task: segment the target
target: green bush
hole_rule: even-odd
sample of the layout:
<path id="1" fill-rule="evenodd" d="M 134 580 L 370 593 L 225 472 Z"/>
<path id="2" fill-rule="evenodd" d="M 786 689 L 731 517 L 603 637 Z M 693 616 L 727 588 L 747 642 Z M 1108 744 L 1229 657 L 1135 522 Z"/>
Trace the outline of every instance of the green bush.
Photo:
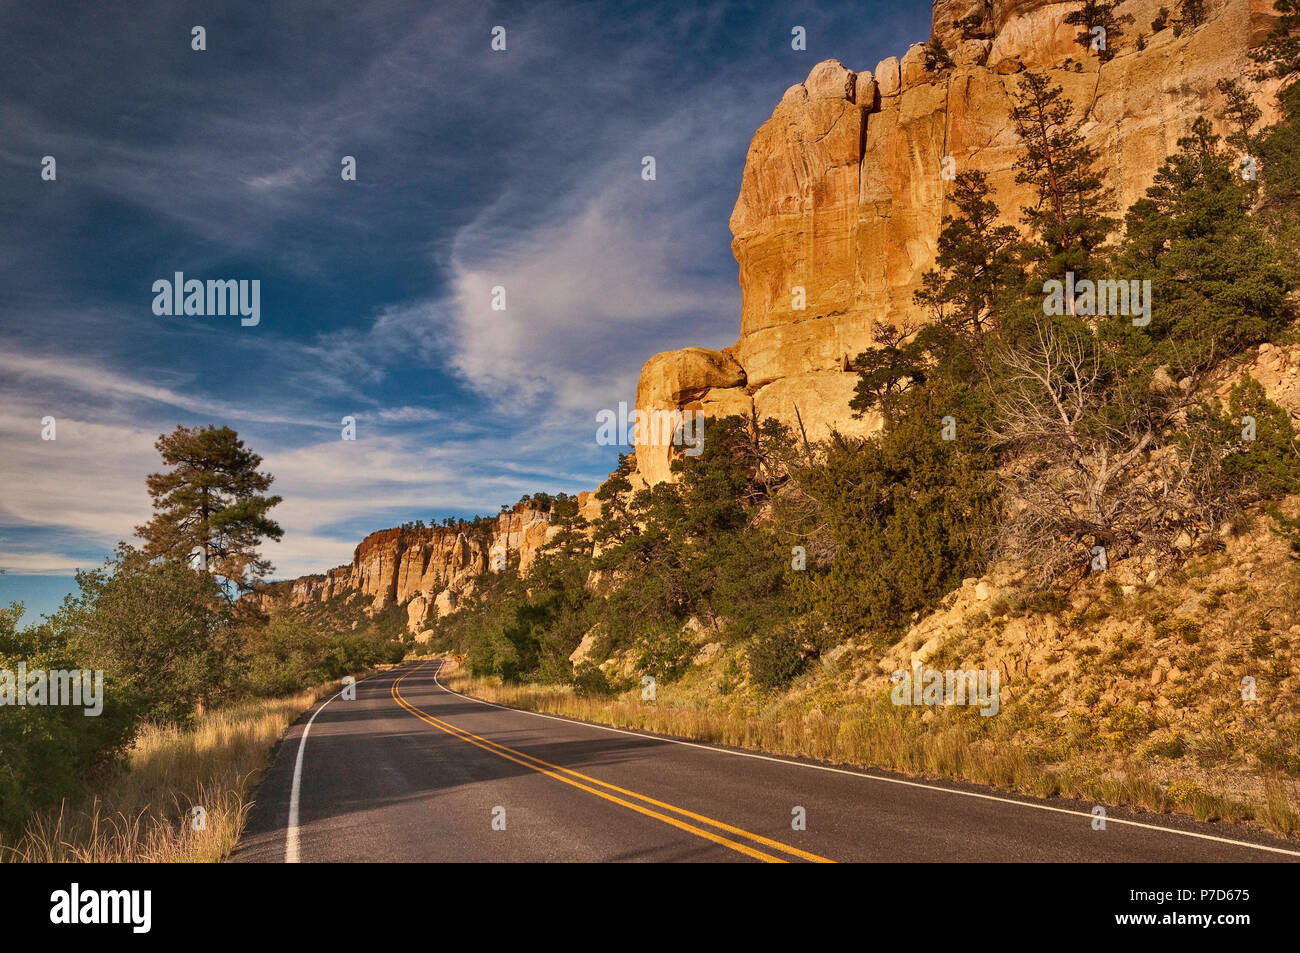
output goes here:
<path id="1" fill-rule="evenodd" d="M 300 612 L 291 609 L 275 616 L 263 626 L 255 627 L 247 632 L 243 650 L 241 689 L 254 695 L 267 697 L 288 694 L 380 664 L 400 662 L 406 653 L 406 646 L 375 631 L 358 631 L 340 635 Z"/>
<path id="2" fill-rule="evenodd" d="M 193 717 L 199 699 L 213 701 L 228 683 L 235 659 L 229 626 L 230 607 L 214 577 L 175 561 L 152 561 L 124 543 L 102 569 L 76 573 L 80 594 L 68 598 L 49 623 L 86 668 L 102 669 L 114 688 L 114 695 L 138 710 L 141 717 L 167 722 L 182 723 Z"/>
<path id="3" fill-rule="evenodd" d="M 1202 629 L 1201 624 L 1192 619 L 1184 617 L 1178 617 L 1162 621 L 1155 626 L 1154 635 L 1158 638 L 1164 638 L 1175 637 L 1187 644 L 1194 644 L 1200 641 Z"/>
<path id="4" fill-rule="evenodd" d="M 694 643 L 677 628 L 672 628 L 666 631 L 653 627 L 637 636 L 633 647 L 638 653 L 637 667 L 640 671 L 653 676 L 661 682 L 671 681 L 680 676 L 690 662 L 695 650 Z"/>
<path id="5" fill-rule="evenodd" d="M 782 687 L 804 670 L 806 662 L 798 635 L 787 632 L 771 632 L 757 639 L 749 646 L 747 653 L 751 682 L 761 689 L 776 689 Z"/>
<path id="6" fill-rule="evenodd" d="M 612 687 L 604 671 L 590 661 L 584 661 L 575 667 L 573 677 L 574 693 L 581 697 L 604 697 L 612 694 Z"/>
<path id="7" fill-rule="evenodd" d="M 947 593 L 986 566 L 996 514 L 995 459 L 976 441 L 973 422 L 979 418 L 967 395 L 942 385 L 916 386 L 896 399 L 884 432 L 864 441 L 834 436 L 822 464 L 796 469 L 795 479 L 813 503 L 805 517 L 809 534 L 821 533 L 830 556 L 826 568 L 794 575 L 799 608 L 821 623 L 810 634 L 819 647 L 826 648 L 866 629 L 887 635 L 905 626 L 914 613 L 929 611 Z M 949 415 L 960 421 L 957 440 L 941 440 L 940 421 Z"/>
<path id="8" fill-rule="evenodd" d="M 1187 749 L 1186 740 L 1182 732 L 1173 732 L 1168 737 L 1149 746 L 1148 750 L 1151 754 L 1172 759 L 1179 759 L 1185 756 Z"/>
<path id="9" fill-rule="evenodd" d="M 86 793 L 102 773 L 119 763 L 138 726 L 142 712 L 137 700 L 122 692 L 119 678 L 109 679 L 106 672 L 103 688 L 103 711 L 97 715 L 86 715 L 86 707 L 43 705 L 6 705 L 0 712 L 0 832 L 17 835 L 31 812 L 56 805 L 62 798 Z M 18 663 L 25 663 L 27 672 L 93 668 L 74 654 L 63 633 L 46 624 L 19 630 L 17 624 L 23 613 L 22 605 L 0 606 L 0 669 L 13 674 L 15 692 Z"/>

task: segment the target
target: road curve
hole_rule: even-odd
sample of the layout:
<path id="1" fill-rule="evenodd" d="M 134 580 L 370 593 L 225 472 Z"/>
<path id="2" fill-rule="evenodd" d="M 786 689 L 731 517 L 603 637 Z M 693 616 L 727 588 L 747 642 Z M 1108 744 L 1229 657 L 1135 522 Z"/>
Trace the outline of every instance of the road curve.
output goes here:
<path id="1" fill-rule="evenodd" d="M 1241 828 L 1110 809 L 1104 830 L 1094 830 L 1091 804 L 1061 799 L 1037 802 L 973 786 L 923 783 L 877 772 L 860 772 L 706 746 L 503 708 L 453 693 L 436 681 L 440 662 L 410 663 L 356 684 L 356 699 L 326 698 L 289 729 L 262 784 L 231 862 L 534 862 L 687 861 L 702 862 L 987 861 L 1182 862 L 1300 860 L 1298 846 Z"/>

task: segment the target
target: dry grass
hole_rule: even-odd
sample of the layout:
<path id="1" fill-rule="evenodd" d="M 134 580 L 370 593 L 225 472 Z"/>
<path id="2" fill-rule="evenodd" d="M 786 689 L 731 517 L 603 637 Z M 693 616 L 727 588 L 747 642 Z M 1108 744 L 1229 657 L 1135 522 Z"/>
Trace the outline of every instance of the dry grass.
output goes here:
<path id="1" fill-rule="evenodd" d="M 333 683 L 286 697 L 242 702 L 214 711 L 185 728 L 145 726 L 129 753 L 129 765 L 92 800 L 35 817 L 18 843 L 0 846 L 0 860 L 24 862 L 217 862 L 229 854 L 242 832 L 251 803 L 249 799 L 268 764 L 270 750 L 292 722 L 322 696 L 339 690 Z M 204 830 L 193 830 L 189 812 L 193 806 L 201 806 L 206 813 Z"/>
<path id="2" fill-rule="evenodd" d="M 1108 769 L 1051 763 L 1038 750 L 1015 743 L 1012 737 L 992 737 L 971 711 L 940 709 L 924 713 L 891 704 L 884 694 L 873 703 L 808 708 L 796 701 L 778 700 L 754 713 L 694 700 L 677 700 L 662 688 L 656 703 L 641 702 L 637 693 L 611 698 L 578 697 L 568 687 L 503 684 L 499 679 L 478 678 L 448 662 L 439 679 L 452 690 L 497 703 L 609 725 L 857 767 L 885 769 L 916 777 L 966 781 L 1038 797 L 1066 796 L 1110 806 L 1131 806 L 1158 813 L 1185 813 L 1206 821 L 1252 822 L 1285 838 L 1300 836 L 1300 819 L 1281 784 L 1270 785 L 1267 798 L 1258 805 L 1216 795 L 1193 786 L 1165 786 L 1152 779 L 1138 759 L 1111 753 Z"/>
<path id="3" fill-rule="evenodd" d="M 1300 831 L 1300 815 L 1291 804 L 1283 785 L 1275 776 L 1265 780 L 1265 802 L 1262 814 L 1262 820 L 1270 829 L 1289 837 L 1295 837 Z"/>

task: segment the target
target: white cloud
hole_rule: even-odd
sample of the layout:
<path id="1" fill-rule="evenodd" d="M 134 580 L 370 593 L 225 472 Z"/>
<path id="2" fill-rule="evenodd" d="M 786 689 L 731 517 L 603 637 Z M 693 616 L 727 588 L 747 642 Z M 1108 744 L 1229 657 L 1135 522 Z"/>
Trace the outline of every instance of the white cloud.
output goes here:
<path id="1" fill-rule="evenodd" d="M 103 424 L 56 414 L 56 440 L 48 441 L 41 439 L 41 409 L 10 394 L 3 394 L 6 406 L 12 408 L 0 416 L 0 441 L 5 449 L 4 473 L 5 491 L 0 500 L 0 524 L 34 527 L 55 527 L 73 530 L 109 547 L 148 517 L 149 502 L 143 479 L 157 456 L 152 446 L 157 433 L 119 424 Z"/>
<path id="2" fill-rule="evenodd" d="M 315 427 L 319 421 L 266 412 L 254 407 L 213 400 L 191 393 L 185 394 L 171 388 L 140 382 L 99 366 L 63 357 L 52 357 L 24 353 L 10 345 L 0 349 L 0 371 L 14 383 L 23 382 L 25 392 L 31 393 L 41 381 L 45 386 L 45 392 L 50 393 L 44 412 L 56 416 L 72 403 L 67 395 L 76 391 L 88 399 L 90 407 L 102 407 L 104 399 L 131 398 L 181 409 L 191 413 L 261 423 L 276 423 Z M 78 412 L 83 412 L 84 405 L 75 405 Z"/>
<path id="3" fill-rule="evenodd" d="M 6 574 L 17 575 L 63 576 L 70 575 L 76 570 L 98 567 L 101 561 L 97 560 L 78 559 L 57 553 L 30 553 L 0 549 L 0 567 Z"/>
<path id="4" fill-rule="evenodd" d="M 279 577 L 318 572 L 350 559 L 353 548 L 364 533 L 394 525 L 393 513 L 424 513 L 427 520 L 444 511 L 494 512 L 499 505 L 539 488 L 538 470 L 547 471 L 544 461 L 530 469 L 516 466 L 519 453 L 534 453 L 569 464 L 574 454 L 531 432 L 518 441 L 503 439 L 495 425 L 472 420 L 445 421 L 439 411 L 406 405 L 358 414 L 360 438 L 350 442 L 326 428 L 327 437 L 298 445 L 285 445 L 286 436 L 320 434 L 321 428 L 261 431 L 256 421 L 297 421 L 292 416 L 266 415 L 239 405 L 218 405 L 197 395 L 186 397 L 147 381 L 132 381 L 96 365 L 26 355 L 11 349 L 0 358 L 0 446 L 4 447 L 4 492 L 0 496 L 0 527 L 43 531 L 34 552 L 0 538 L 0 566 L 16 574 L 51 574 L 100 564 L 100 559 L 77 555 L 99 546 L 106 557 L 119 539 L 133 540 L 134 527 L 146 523 L 152 513 L 144 479 L 162 466 L 154 445 L 159 433 L 172 429 L 160 406 L 187 406 L 255 424 L 239 428 L 248 445 L 263 455 L 263 468 L 276 476 L 272 491 L 285 499 L 271 514 L 285 530 L 283 541 L 264 544 Z M 76 416 L 60 413 L 72 387 L 86 396 Z M 41 440 L 41 417 L 56 416 L 56 440 Z M 582 477 L 555 472 L 544 483 L 571 486 Z M 146 409 L 114 403 L 114 396 L 142 399 Z M 330 532 L 329 527 L 365 526 L 364 530 Z"/>
<path id="5" fill-rule="evenodd" d="M 536 184 L 525 179 L 457 235 L 450 256 L 452 294 L 444 305 L 428 305 L 427 316 L 442 316 L 449 330 L 438 339 L 451 348 L 452 363 L 478 391 L 503 400 L 588 412 L 632 396 L 641 364 L 655 352 L 676 345 L 665 329 L 688 322 L 694 330 L 690 344 L 719 345 L 736 330 L 740 299 L 735 285 L 697 276 L 697 262 L 718 250 L 702 236 L 701 186 L 684 173 L 717 160 L 719 103 L 678 114 L 643 134 L 657 158 L 657 180 L 642 180 L 640 152 L 620 140 L 610 144 L 611 159 L 588 171 L 583 181 L 589 188 L 577 197 L 560 197 L 542 222 L 524 228 L 517 224 Z M 493 287 L 505 287 L 507 310 L 492 310 Z"/>
<path id="6" fill-rule="evenodd" d="M 405 406 L 396 408 L 384 409 L 377 412 L 376 416 L 383 421 L 403 423 L 439 421 L 445 419 L 445 415 L 439 411 L 428 408 Z"/>
<path id="7" fill-rule="evenodd" d="M 360 539 L 346 540 L 303 532 L 287 534 L 282 540 L 265 542 L 261 550 L 262 554 L 270 560 L 275 568 L 271 578 L 292 578 L 315 573 L 322 573 L 337 566 L 351 563 L 355 548 Z"/>
<path id="8" fill-rule="evenodd" d="M 699 297 L 675 285 L 668 267 L 669 235 L 632 232 L 638 227 L 621 216 L 619 191 L 611 189 L 591 202 L 579 217 L 530 236 L 525 243 L 488 260 L 455 262 L 453 323 L 454 364 L 480 392 L 530 402 L 551 394 L 563 409 L 597 407 L 613 393 L 626 393 L 635 386 L 636 360 L 628 361 L 628 337 L 645 340 L 645 327 L 666 315 L 680 314 L 698 306 Z M 506 311 L 494 311 L 491 306 L 494 286 L 506 288 Z"/>

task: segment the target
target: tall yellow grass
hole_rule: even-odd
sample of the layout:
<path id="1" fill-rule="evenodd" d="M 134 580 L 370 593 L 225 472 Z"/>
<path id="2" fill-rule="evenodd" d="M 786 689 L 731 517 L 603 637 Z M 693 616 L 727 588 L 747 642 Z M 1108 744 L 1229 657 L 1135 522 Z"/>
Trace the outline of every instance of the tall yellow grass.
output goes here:
<path id="1" fill-rule="evenodd" d="M 187 727 L 145 726 L 130 749 L 128 766 L 89 801 L 35 816 L 16 844 L 0 844 L 0 860 L 26 862 L 217 862 L 229 854 L 241 834 L 251 804 L 250 797 L 267 766 L 269 752 L 288 726 L 318 699 L 339 689 L 334 683 L 282 698 L 250 700 L 214 710 Z M 205 828 L 194 831 L 189 811 L 197 805 L 206 811 Z"/>

